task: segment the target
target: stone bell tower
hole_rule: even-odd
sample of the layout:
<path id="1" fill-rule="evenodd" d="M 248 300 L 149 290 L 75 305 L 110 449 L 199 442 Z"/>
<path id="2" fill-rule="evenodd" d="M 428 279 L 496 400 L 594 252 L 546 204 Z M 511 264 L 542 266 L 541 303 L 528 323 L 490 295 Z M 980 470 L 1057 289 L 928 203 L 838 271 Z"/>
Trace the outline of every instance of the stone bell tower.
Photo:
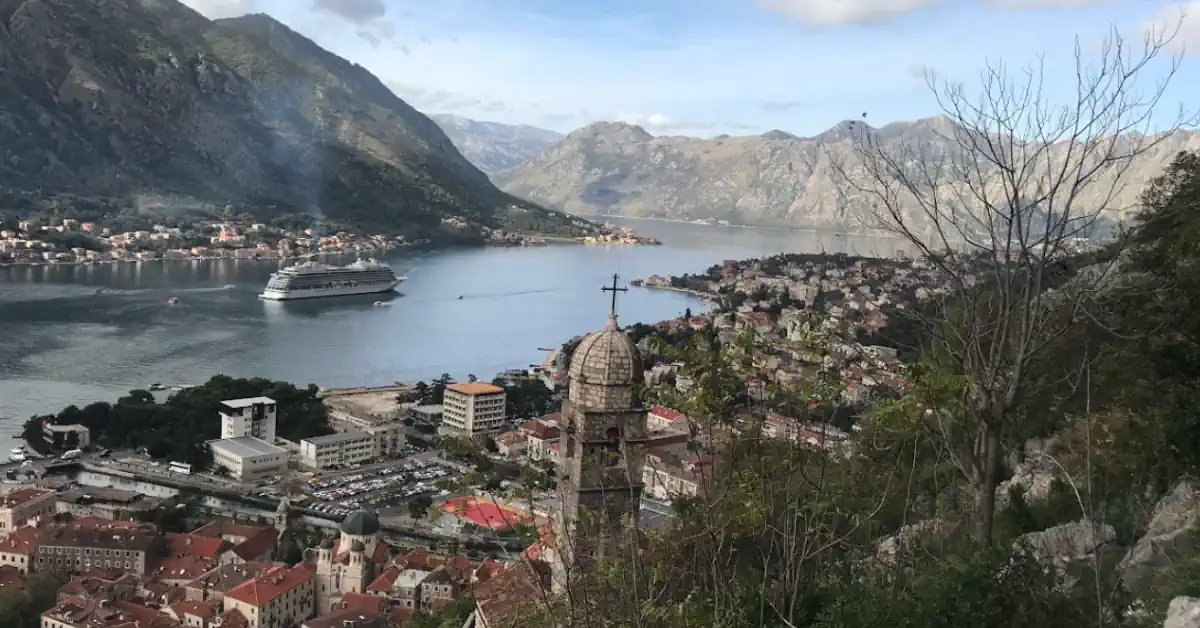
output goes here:
<path id="1" fill-rule="evenodd" d="M 618 275 L 613 275 L 613 286 L 602 289 L 613 293 L 612 310 L 605 328 L 584 338 L 573 353 L 567 376 L 568 394 L 561 413 L 559 500 L 561 511 L 556 521 L 554 557 L 551 561 L 555 589 L 562 591 L 574 577 L 573 572 L 586 569 L 587 559 L 610 557 L 637 548 L 636 529 L 642 491 L 642 474 L 647 438 L 646 413 L 634 387 L 642 381 L 642 363 L 634 342 L 617 327 L 616 294 L 628 290 L 617 286 Z"/>

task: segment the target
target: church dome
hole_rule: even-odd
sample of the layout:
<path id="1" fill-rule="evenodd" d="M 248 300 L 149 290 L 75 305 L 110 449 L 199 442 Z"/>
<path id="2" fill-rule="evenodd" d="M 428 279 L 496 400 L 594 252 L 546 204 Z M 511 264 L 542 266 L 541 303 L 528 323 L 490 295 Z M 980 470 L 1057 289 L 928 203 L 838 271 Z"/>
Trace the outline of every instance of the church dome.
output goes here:
<path id="1" fill-rule="evenodd" d="M 370 536 L 379 533 L 381 529 L 380 523 L 376 513 L 364 510 L 360 510 L 352 513 L 345 518 L 340 527 L 342 533 L 354 536 Z"/>
<path id="2" fill-rule="evenodd" d="M 617 328 L 615 317 L 610 319 L 608 325 L 601 331 L 591 334 L 583 339 L 573 353 L 567 375 L 572 385 L 629 386 L 639 382 L 642 378 L 642 366 L 636 347 L 628 335 Z"/>

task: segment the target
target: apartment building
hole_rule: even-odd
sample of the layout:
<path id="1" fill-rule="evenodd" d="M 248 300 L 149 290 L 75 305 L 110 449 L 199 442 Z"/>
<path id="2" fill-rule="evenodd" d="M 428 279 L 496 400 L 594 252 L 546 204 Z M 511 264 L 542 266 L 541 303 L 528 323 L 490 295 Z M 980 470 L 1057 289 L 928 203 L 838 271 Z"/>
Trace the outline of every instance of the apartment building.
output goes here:
<path id="1" fill-rule="evenodd" d="M 309 469 L 326 469 L 354 465 L 375 459 L 376 439 L 370 434 L 359 431 L 348 431 L 305 439 L 300 442 L 300 465 Z"/>
<path id="2" fill-rule="evenodd" d="M 315 565 L 302 563 L 292 567 L 277 567 L 234 588 L 224 595 L 222 602 L 224 612 L 236 611 L 245 618 L 249 628 L 291 628 L 314 617 L 316 613 L 314 583 Z"/>
<path id="3" fill-rule="evenodd" d="M 55 513 L 56 505 L 56 494 L 53 490 L 38 488 L 24 488 L 9 492 L 0 497 L 0 533 L 8 532 L 16 528 L 32 525 L 42 519 L 49 519 Z"/>
<path id="4" fill-rule="evenodd" d="M 438 432 L 444 435 L 470 438 L 476 440 L 503 430 L 506 413 L 506 395 L 503 388 L 490 384 L 471 382 L 450 384 L 446 389 L 443 402 L 443 420 Z"/>
<path id="5" fill-rule="evenodd" d="M 330 425 L 339 432 L 361 432 L 370 435 L 373 439 L 372 458 L 398 457 L 407 443 L 403 422 L 392 416 L 381 416 L 365 412 L 354 404 L 342 400 L 328 401 Z"/>
<path id="6" fill-rule="evenodd" d="M 249 436 L 274 444 L 276 437 L 277 410 L 275 401 L 267 397 L 255 397 L 222 401 L 220 410 L 221 422 L 221 439 L 231 439 Z"/>
<path id="7" fill-rule="evenodd" d="M 36 570 L 62 575 L 85 572 L 92 568 L 117 569 L 141 575 L 146 575 L 147 557 L 160 535 L 151 528 L 119 525 L 90 525 L 69 524 L 46 527 L 38 540 Z"/>

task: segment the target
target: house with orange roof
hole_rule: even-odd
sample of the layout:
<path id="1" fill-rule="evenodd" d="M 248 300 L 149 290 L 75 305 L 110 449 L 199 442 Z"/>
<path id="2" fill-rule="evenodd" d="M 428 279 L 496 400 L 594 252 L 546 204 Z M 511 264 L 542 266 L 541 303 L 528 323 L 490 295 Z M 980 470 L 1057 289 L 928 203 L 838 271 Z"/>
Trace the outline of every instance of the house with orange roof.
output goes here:
<path id="1" fill-rule="evenodd" d="M 184 585 L 186 599 L 190 601 L 203 601 L 214 600 L 220 602 L 228 592 L 247 581 L 260 575 L 269 569 L 278 566 L 271 563 L 261 562 L 220 565 Z"/>
<path id="2" fill-rule="evenodd" d="M 22 575 L 29 572 L 35 558 L 37 543 L 41 533 L 40 529 L 32 527 L 24 527 L 13 531 L 0 538 L 0 567 L 9 566 L 16 568 Z"/>
<path id="3" fill-rule="evenodd" d="M 222 600 L 224 612 L 237 611 L 249 622 L 249 628 L 290 628 L 315 616 L 316 612 L 315 597 L 315 565 L 302 563 L 292 567 L 275 567 L 229 591 Z"/>
<path id="4" fill-rule="evenodd" d="M 21 488 L 0 496 L 0 534 L 28 525 L 35 525 L 38 521 L 52 517 L 56 509 L 55 491 L 43 488 Z"/>
<path id="5" fill-rule="evenodd" d="M 207 602 L 181 601 L 167 606 L 164 613 L 189 628 L 213 628 L 220 625 L 219 621 L 221 613 L 221 604 L 213 601 Z"/>
<path id="6" fill-rule="evenodd" d="M 474 616 L 476 628 L 504 628 L 520 626 L 530 614 L 539 610 L 539 605 L 544 604 L 551 589 L 551 571 L 548 564 L 539 560 L 523 559 L 504 571 L 488 582 L 480 585 L 475 591 L 476 607 Z"/>

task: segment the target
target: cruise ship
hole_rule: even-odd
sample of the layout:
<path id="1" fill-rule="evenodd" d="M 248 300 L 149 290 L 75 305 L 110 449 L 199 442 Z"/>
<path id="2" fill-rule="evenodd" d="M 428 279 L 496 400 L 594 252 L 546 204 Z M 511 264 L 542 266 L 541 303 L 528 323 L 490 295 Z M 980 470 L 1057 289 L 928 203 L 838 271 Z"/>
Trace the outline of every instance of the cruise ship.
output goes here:
<path id="1" fill-rule="evenodd" d="M 346 266 L 332 266 L 310 260 L 273 273 L 266 287 L 259 297 L 268 300 L 287 300 L 380 293 L 391 291 L 406 278 L 396 276 L 389 265 L 373 260 L 360 260 Z"/>

